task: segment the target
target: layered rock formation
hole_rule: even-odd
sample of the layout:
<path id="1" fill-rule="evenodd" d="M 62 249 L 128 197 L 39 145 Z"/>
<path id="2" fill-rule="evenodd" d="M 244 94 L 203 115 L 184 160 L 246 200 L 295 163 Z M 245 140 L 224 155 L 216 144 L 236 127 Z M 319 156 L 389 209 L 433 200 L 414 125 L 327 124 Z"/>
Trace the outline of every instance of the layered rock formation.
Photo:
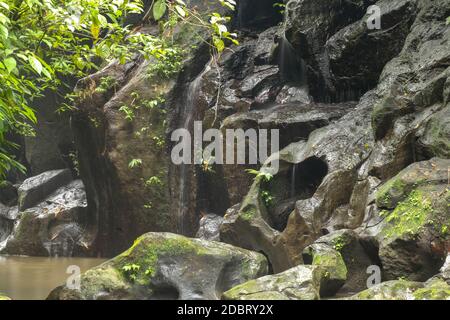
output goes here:
<path id="1" fill-rule="evenodd" d="M 156 62 L 137 57 L 127 65 L 113 63 L 77 84 L 79 99 L 72 121 L 81 178 L 86 188 L 87 207 L 77 202 L 63 206 L 70 218 L 62 219 L 44 200 L 56 203 L 59 196 L 81 189 L 80 182 L 65 181 L 66 173 L 51 174 L 45 179 L 56 185 L 48 189 L 45 182 L 36 189 L 27 181 L 18 190 L 18 208 L 14 210 L 17 187 L 5 185 L 0 194 L 0 241 L 5 244 L 2 252 L 42 254 L 48 252 L 42 244 L 67 234 L 60 225 L 66 226 L 70 236 L 81 218 L 85 231 L 76 234 L 77 246 L 84 244 L 89 252 L 111 257 L 131 246 L 134 239 L 146 232 L 171 232 L 201 237 L 201 241 L 163 233 L 151 233 L 140 238 L 132 248 L 103 265 L 84 274 L 81 292 L 58 287 L 50 297 L 58 299 L 177 299 L 315 299 L 337 297 L 356 299 L 444 299 L 449 297 L 447 261 L 450 247 L 449 173 L 450 31 L 446 21 L 450 11 L 449 0 L 351 1 L 329 0 L 294 0 L 287 2 L 283 18 L 270 0 L 240 0 L 233 20 L 241 43 L 227 49 L 216 63 L 211 62 L 209 52 L 193 34 L 199 30 L 185 29 L 175 31 L 175 42 L 187 50 L 183 68 L 164 78 L 148 72 Z M 176 143 L 169 138 L 177 128 L 193 129 L 193 121 L 201 121 L 204 130 L 215 128 L 225 132 L 230 129 L 279 129 L 281 151 L 273 153 L 266 163 L 240 165 L 208 163 L 178 166 L 171 162 L 170 152 Z M 369 5 L 380 8 L 381 29 L 369 28 Z M 368 289 L 369 271 L 380 269 L 379 284 Z M 159 31 L 156 25 L 145 25 L 140 31 L 152 34 Z M 208 11 L 207 1 L 189 1 Z M 189 264 L 198 266 L 198 273 L 184 272 Z M 278 159 L 280 166 L 275 172 L 269 161 Z M 26 242 L 21 235 L 26 231 L 31 236 Z"/>

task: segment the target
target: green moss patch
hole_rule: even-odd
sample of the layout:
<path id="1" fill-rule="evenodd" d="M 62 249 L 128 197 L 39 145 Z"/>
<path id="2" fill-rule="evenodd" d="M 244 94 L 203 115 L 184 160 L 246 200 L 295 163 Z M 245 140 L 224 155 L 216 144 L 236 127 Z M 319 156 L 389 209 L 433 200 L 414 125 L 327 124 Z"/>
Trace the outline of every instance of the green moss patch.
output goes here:
<path id="1" fill-rule="evenodd" d="M 165 238 L 155 239 L 146 239 L 145 236 L 137 239 L 131 248 L 119 256 L 119 261 L 118 265 L 121 272 L 128 280 L 145 286 L 155 275 L 157 271 L 158 260 L 162 257 L 170 257 L 177 258 L 190 254 L 201 255 L 205 253 L 204 249 L 187 239 L 175 238 L 169 239 Z"/>
<path id="2" fill-rule="evenodd" d="M 424 226 L 427 220 L 433 212 L 432 200 L 424 193 L 419 190 L 414 190 L 409 195 L 405 201 L 399 203 L 395 209 L 395 210 L 390 213 L 388 211 L 384 211 L 380 214 L 386 216 L 387 222 L 389 222 L 389 226 L 384 231 L 386 237 L 399 237 L 406 234 L 416 234 Z"/>

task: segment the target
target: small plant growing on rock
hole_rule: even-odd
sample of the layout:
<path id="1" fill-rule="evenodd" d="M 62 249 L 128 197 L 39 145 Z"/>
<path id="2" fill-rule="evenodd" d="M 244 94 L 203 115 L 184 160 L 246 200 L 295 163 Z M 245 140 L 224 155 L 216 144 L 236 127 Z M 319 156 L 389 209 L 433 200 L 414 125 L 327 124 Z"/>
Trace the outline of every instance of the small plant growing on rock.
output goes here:
<path id="1" fill-rule="evenodd" d="M 142 159 L 132 159 L 129 164 L 128 167 L 131 169 L 136 168 L 142 166 Z"/>
<path id="2" fill-rule="evenodd" d="M 102 93 L 102 94 L 107 92 L 111 89 L 116 87 L 117 85 L 117 83 L 116 79 L 110 76 L 105 76 L 107 77 L 102 77 L 99 84 L 95 90 L 96 93 Z"/>

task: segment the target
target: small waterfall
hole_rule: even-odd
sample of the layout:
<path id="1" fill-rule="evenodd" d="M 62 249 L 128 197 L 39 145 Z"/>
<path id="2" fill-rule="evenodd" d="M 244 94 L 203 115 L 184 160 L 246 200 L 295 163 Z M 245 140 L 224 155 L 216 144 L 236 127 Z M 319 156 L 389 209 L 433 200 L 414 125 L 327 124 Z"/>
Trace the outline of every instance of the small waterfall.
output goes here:
<path id="1" fill-rule="evenodd" d="M 183 124 L 183 128 L 188 130 L 192 135 L 193 129 L 193 122 L 197 109 L 197 102 L 203 75 L 210 70 L 210 63 L 208 63 L 204 70 L 188 85 L 184 93 L 184 98 L 185 106 L 181 123 Z M 182 235 L 186 234 L 186 216 L 189 211 L 190 205 L 189 197 L 191 192 L 189 174 L 189 164 L 181 164 L 180 168 L 179 185 L 179 201 L 178 224 L 178 233 Z"/>
<path id="2" fill-rule="evenodd" d="M 298 55 L 296 51 L 292 45 L 286 37 L 283 31 L 283 36 L 276 39 L 278 43 L 279 48 L 277 60 L 279 67 L 282 80 L 288 83 L 292 83 L 298 86 L 303 86 L 307 85 L 306 74 L 306 65 L 304 61 Z"/>
<path id="3" fill-rule="evenodd" d="M 293 164 L 291 174 L 291 184 L 290 197 L 293 198 L 295 197 L 296 193 L 296 169 L 297 165 L 295 164 Z"/>

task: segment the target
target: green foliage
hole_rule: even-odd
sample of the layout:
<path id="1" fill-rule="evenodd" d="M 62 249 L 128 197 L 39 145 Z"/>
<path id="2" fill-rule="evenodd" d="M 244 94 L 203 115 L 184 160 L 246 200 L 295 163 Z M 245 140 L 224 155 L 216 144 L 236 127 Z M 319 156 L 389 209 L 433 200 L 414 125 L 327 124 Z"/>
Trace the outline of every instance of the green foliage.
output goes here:
<path id="1" fill-rule="evenodd" d="M 117 85 L 117 80 L 110 76 L 102 77 L 99 84 L 95 90 L 95 92 L 100 93 L 105 93 L 109 91 L 111 89 L 116 87 Z"/>
<path id="2" fill-rule="evenodd" d="M 129 163 L 128 167 L 131 169 L 136 168 L 142 166 L 142 159 L 132 159 Z"/>
<path id="3" fill-rule="evenodd" d="M 286 4 L 284 3 L 274 3 L 273 7 L 276 9 L 278 9 L 281 14 L 284 14 L 285 12 Z"/>
<path id="4" fill-rule="evenodd" d="M 119 110 L 120 111 L 124 114 L 125 119 L 129 121 L 133 121 L 135 117 L 135 114 L 132 108 L 131 108 L 126 105 L 124 105 L 120 107 Z"/>
<path id="5" fill-rule="evenodd" d="M 273 175 L 269 173 L 262 171 L 251 169 L 246 169 L 245 171 L 250 174 L 255 176 L 255 179 L 259 179 L 260 178 L 265 182 L 269 182 L 273 179 Z"/>
<path id="6" fill-rule="evenodd" d="M 273 205 L 274 199 L 274 198 L 269 191 L 264 190 L 261 192 L 261 196 L 264 203 L 266 207 L 271 207 Z"/>
<path id="7" fill-rule="evenodd" d="M 335 250 L 339 252 L 344 248 L 347 243 L 345 238 L 341 236 L 333 240 L 333 246 Z"/>
<path id="8" fill-rule="evenodd" d="M 140 270 L 140 266 L 136 264 L 127 264 L 122 267 L 122 270 L 127 278 L 130 280 L 135 281 L 137 278 L 138 271 Z"/>
<path id="9" fill-rule="evenodd" d="M 132 26 L 125 24 L 128 15 L 143 13 L 142 0 L 48 0 L 44 1 L 28 0 L 0 0 L 0 179 L 4 178 L 6 172 L 13 168 L 25 171 L 24 167 L 15 160 L 11 152 L 17 146 L 7 141 L 7 134 L 12 132 L 24 135 L 33 135 L 33 126 L 37 120 L 31 105 L 47 89 L 56 90 L 62 86 L 61 78 L 81 78 L 93 72 L 106 63 L 116 60 L 123 64 L 130 60 L 138 53 L 153 61 L 149 71 L 152 76 L 170 77 L 181 69 L 183 58 L 182 50 L 174 44 L 171 30 L 180 23 L 184 23 L 207 29 L 211 35 L 211 46 L 218 54 L 225 49 L 225 39 L 237 44 L 236 35 L 229 32 L 224 24 L 230 20 L 216 13 L 199 13 L 193 8 L 188 8 L 182 0 L 156 0 L 152 9 L 154 19 L 159 21 L 162 31 L 160 35 L 146 35 L 132 31 Z M 116 86 L 113 79 L 103 79 L 95 90 L 101 94 Z M 227 8 L 234 9 L 235 2 L 231 0 L 216 0 Z M 133 120 L 133 111 L 125 106 L 121 110 L 129 120 Z M 71 105 L 64 105 L 61 111 L 73 109 Z M 81 97 L 71 95 L 72 100 Z"/>

